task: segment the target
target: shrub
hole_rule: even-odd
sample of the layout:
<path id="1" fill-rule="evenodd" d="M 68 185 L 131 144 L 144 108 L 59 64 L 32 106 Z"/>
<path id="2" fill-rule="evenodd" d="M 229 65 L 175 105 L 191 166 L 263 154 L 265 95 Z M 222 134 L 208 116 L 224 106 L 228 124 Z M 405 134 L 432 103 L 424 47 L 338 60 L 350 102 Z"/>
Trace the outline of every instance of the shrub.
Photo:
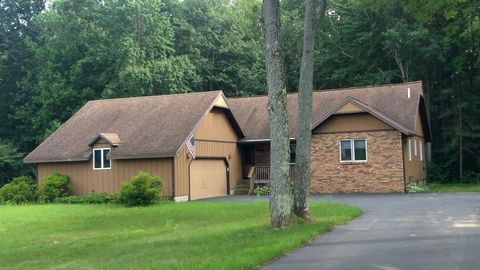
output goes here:
<path id="1" fill-rule="evenodd" d="M 19 204 L 31 202 L 36 200 L 36 185 L 33 178 L 30 176 L 22 176 L 14 178 L 10 183 L 4 185 L 0 190 L 0 202 L 4 203 Z"/>
<path id="2" fill-rule="evenodd" d="M 470 172 L 465 176 L 465 179 L 467 183 L 476 184 L 480 184 L 480 173 Z"/>
<path id="3" fill-rule="evenodd" d="M 270 193 L 270 187 L 268 185 L 264 185 L 262 186 L 258 186 L 255 188 L 253 192 L 258 196 L 263 195 L 269 195 Z"/>
<path id="4" fill-rule="evenodd" d="M 448 180 L 447 179 L 444 169 L 432 162 L 429 162 L 427 165 L 427 176 L 428 182 L 433 182 L 444 183 Z"/>
<path id="5" fill-rule="evenodd" d="M 413 193 L 428 192 L 428 187 L 426 185 L 408 184 L 407 187 L 407 192 L 409 193 Z"/>
<path id="6" fill-rule="evenodd" d="M 70 193 L 69 181 L 69 177 L 65 175 L 61 174 L 57 172 L 54 172 L 47 177 L 39 190 L 39 200 L 42 202 L 53 202 L 58 198 L 67 197 Z"/>
<path id="7" fill-rule="evenodd" d="M 4 141 L 0 139 L 0 187 L 7 182 L 12 179 L 16 175 L 29 173 L 25 170 L 26 166 L 22 163 L 22 159 L 23 155 L 16 146 L 9 142 Z"/>
<path id="8" fill-rule="evenodd" d="M 55 201 L 56 203 L 73 204 L 96 204 L 115 203 L 117 195 L 115 194 L 100 193 L 96 193 L 92 192 L 92 193 L 87 195 L 81 196 L 69 196 L 60 198 L 56 198 Z"/>
<path id="9" fill-rule="evenodd" d="M 132 177 L 129 181 L 122 184 L 121 190 L 119 196 L 119 202 L 129 206 L 147 205 L 153 203 L 154 200 L 159 198 L 161 190 L 162 184 L 160 177 L 152 176 L 148 173 L 141 170 L 137 175 Z"/>

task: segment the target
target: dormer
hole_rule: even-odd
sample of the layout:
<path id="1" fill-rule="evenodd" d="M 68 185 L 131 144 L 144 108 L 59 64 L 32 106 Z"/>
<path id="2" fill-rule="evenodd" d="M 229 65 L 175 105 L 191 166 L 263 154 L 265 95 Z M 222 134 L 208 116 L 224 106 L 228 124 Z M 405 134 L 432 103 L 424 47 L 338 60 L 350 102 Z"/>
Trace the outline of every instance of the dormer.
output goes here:
<path id="1" fill-rule="evenodd" d="M 98 133 L 95 137 L 89 144 L 90 147 L 92 147 L 92 162 L 93 170 L 106 170 L 111 169 L 112 163 L 110 158 L 110 154 L 113 148 L 118 146 L 122 143 L 117 133 Z"/>

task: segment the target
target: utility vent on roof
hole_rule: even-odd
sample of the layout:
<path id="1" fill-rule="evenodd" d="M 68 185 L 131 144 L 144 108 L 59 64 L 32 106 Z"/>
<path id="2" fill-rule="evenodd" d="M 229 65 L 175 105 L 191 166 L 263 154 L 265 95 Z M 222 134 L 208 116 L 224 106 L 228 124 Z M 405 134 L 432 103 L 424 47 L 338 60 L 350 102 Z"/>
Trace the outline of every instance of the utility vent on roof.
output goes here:
<path id="1" fill-rule="evenodd" d="M 412 98 L 411 97 L 411 90 L 409 86 L 408 88 L 408 92 L 407 90 L 408 94 L 408 99 Z"/>

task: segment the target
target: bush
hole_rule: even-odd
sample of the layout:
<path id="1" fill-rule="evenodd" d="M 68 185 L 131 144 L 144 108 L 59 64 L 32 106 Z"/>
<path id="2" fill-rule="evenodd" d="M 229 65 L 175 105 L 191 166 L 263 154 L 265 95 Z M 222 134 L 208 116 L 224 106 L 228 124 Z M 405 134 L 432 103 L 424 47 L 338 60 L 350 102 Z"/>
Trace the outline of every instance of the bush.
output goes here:
<path id="1" fill-rule="evenodd" d="M 96 204 L 115 203 L 118 195 L 114 194 L 101 193 L 97 193 L 91 192 L 93 193 L 83 196 L 69 196 L 55 199 L 56 204 L 57 203 L 72 204 Z"/>
<path id="2" fill-rule="evenodd" d="M 428 187 L 426 185 L 408 184 L 407 187 L 407 192 L 409 193 L 413 193 L 428 192 Z"/>
<path id="3" fill-rule="evenodd" d="M 9 142 L 4 141 L 0 139 L 0 187 L 6 183 L 10 180 L 15 176 L 21 174 L 26 174 L 28 173 L 25 169 L 27 166 L 22 163 L 22 159 L 23 155 L 16 146 Z"/>
<path id="4" fill-rule="evenodd" d="M 36 185 L 33 178 L 30 176 L 22 176 L 14 178 L 10 183 L 4 185 L 0 190 L 0 202 L 4 203 L 15 204 L 20 204 L 25 203 L 32 202 L 36 200 Z"/>
<path id="5" fill-rule="evenodd" d="M 465 176 L 465 179 L 467 183 L 476 184 L 480 184 L 480 173 L 470 172 Z"/>
<path id="6" fill-rule="evenodd" d="M 54 172 L 47 177 L 39 190 L 39 200 L 42 202 L 52 202 L 59 198 L 65 197 L 70 194 L 69 177 L 61 174 L 57 172 Z"/>
<path id="7" fill-rule="evenodd" d="M 129 206 L 147 205 L 153 203 L 154 200 L 159 198 L 161 190 L 162 184 L 160 177 L 152 176 L 148 173 L 141 170 L 137 175 L 132 177 L 129 181 L 122 184 L 121 190 L 119 196 L 119 202 Z"/>
<path id="8" fill-rule="evenodd" d="M 254 190 L 253 192 L 258 196 L 263 195 L 269 195 L 270 193 L 270 187 L 266 185 L 262 185 L 264 186 L 257 186 Z"/>
<path id="9" fill-rule="evenodd" d="M 444 183 L 448 180 L 447 179 L 444 169 L 437 165 L 432 162 L 429 162 L 427 165 L 427 176 L 428 182 L 433 182 Z"/>

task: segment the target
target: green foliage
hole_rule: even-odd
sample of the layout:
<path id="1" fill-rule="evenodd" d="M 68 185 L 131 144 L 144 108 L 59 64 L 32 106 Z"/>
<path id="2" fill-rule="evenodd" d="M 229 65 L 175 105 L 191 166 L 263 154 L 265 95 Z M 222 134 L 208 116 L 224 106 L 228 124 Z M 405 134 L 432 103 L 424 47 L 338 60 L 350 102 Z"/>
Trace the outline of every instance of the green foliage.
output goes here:
<path id="1" fill-rule="evenodd" d="M 45 1 L 17 0 L 0 0 L 0 120 L 0 138 L 13 140 L 17 140 L 22 131 L 18 130 L 15 121 L 9 118 L 12 103 L 15 97 L 19 92 L 18 84 L 26 75 L 28 71 L 32 66 L 31 60 L 33 52 L 28 50 L 25 39 L 35 39 L 38 33 L 31 23 L 34 17 L 44 9 Z M 20 175 L 20 171 L 14 175 Z M 3 171 L 1 167 L 0 171 Z"/>
<path id="2" fill-rule="evenodd" d="M 257 93 L 265 91 L 265 79 L 263 47 L 263 36 L 259 25 L 261 6 L 261 1 L 237 0 L 234 5 L 230 0 L 186 0 L 179 2 L 173 3 L 167 8 L 173 15 L 173 24 L 175 35 L 175 45 L 177 53 L 187 55 L 195 67 L 200 80 L 195 84 L 191 85 L 192 89 L 207 90 L 223 89 L 227 95 L 245 95 L 251 93 Z"/>
<path id="3" fill-rule="evenodd" d="M 260 185 L 256 187 L 253 192 L 258 196 L 263 195 L 269 195 L 271 191 L 270 186 L 266 185 L 261 185 L 260 187 Z"/>
<path id="4" fill-rule="evenodd" d="M 428 186 L 430 192 L 480 192 L 480 184 L 470 184 L 450 183 L 443 184 L 439 183 L 429 183 Z"/>
<path id="5" fill-rule="evenodd" d="M 146 205 L 150 204 L 154 202 L 154 200 L 158 199 L 161 193 L 162 183 L 160 177 L 152 176 L 148 173 L 141 170 L 136 176 L 134 176 L 128 181 L 122 184 L 121 190 L 119 194 L 119 202 L 129 206 L 133 206 Z"/>
<path id="6" fill-rule="evenodd" d="M 69 184 L 70 180 L 68 176 L 55 172 L 45 178 L 43 184 L 39 190 L 39 202 L 54 202 L 56 199 L 68 196 L 70 193 L 70 188 Z"/>
<path id="7" fill-rule="evenodd" d="M 407 192 L 409 193 L 413 193 L 428 192 L 429 190 L 428 186 L 427 185 L 409 184 L 407 186 Z"/>
<path id="8" fill-rule="evenodd" d="M 360 209 L 349 205 L 314 202 L 310 204 L 311 215 L 317 219 L 310 224 L 300 223 L 286 229 L 274 230 L 269 226 L 268 203 L 262 201 L 244 202 L 215 201 L 196 203 L 175 203 L 166 201 L 147 208 L 135 207 L 131 208 L 119 207 L 115 205 L 76 205 L 56 204 L 0 207 L 0 215 L 2 234 L 1 245 L 1 268 L 27 270 L 54 269 L 68 261 L 68 269 L 226 269 L 231 270 L 254 269 L 307 243 L 313 238 L 332 229 L 337 225 L 345 223 L 361 214 Z M 206 251 L 215 250 L 206 256 Z M 138 248 L 147 244 L 148 248 Z M 112 259 L 112 254 L 119 255 Z"/>
<path id="9" fill-rule="evenodd" d="M 465 179 L 467 183 L 476 184 L 480 184 L 480 173 L 470 172 L 466 175 Z"/>
<path id="10" fill-rule="evenodd" d="M 0 147 L 0 181 L 6 181 L 16 175 L 27 174 L 28 167 L 21 166 L 21 156 L 16 154 L 29 152 L 89 100 L 107 97 L 137 96 L 223 89 L 228 96 L 261 94 L 266 91 L 263 35 L 260 28 L 261 0 L 164 0 L 129 1 L 65 0 L 50 1 L 50 7 L 45 9 L 45 1 L 21 1 L 0 0 L 0 138 L 16 143 L 7 165 L 1 164 L 8 152 Z M 477 1 L 397 0 L 331 0 L 323 26 L 318 29 L 315 50 L 314 85 L 318 89 L 357 86 L 423 80 L 425 100 L 428 105 L 434 144 L 431 155 L 434 162 L 444 169 L 444 179 L 459 179 L 459 162 L 462 155 L 465 181 L 470 179 L 468 172 L 478 172 L 480 167 L 480 98 L 478 94 L 480 82 L 480 10 Z M 285 55 L 288 91 L 297 90 L 301 58 L 303 26 L 304 1 L 281 0 L 282 39 Z"/>
<path id="11" fill-rule="evenodd" d="M 428 182 L 431 182 L 444 183 L 448 181 L 448 179 L 445 173 L 444 169 L 432 162 L 428 162 L 430 163 L 427 163 L 427 178 Z"/>
<path id="12" fill-rule="evenodd" d="M 118 194 L 96 193 L 92 192 L 92 193 L 87 195 L 81 196 L 71 196 L 63 197 L 55 199 L 56 204 L 57 203 L 70 204 L 98 204 L 113 203 L 117 202 L 118 198 Z"/>
<path id="13" fill-rule="evenodd" d="M 26 173 L 27 171 L 26 167 L 22 163 L 23 154 L 12 144 L 7 142 L 0 141 L 0 187 L 9 180 L 13 178 L 13 176 L 19 173 Z"/>
<path id="14" fill-rule="evenodd" d="M 21 176 L 15 178 L 9 183 L 5 184 L 4 186 L 0 188 L 0 203 L 15 204 L 20 204 L 32 202 L 36 201 L 36 185 L 33 178 L 30 176 Z"/>

